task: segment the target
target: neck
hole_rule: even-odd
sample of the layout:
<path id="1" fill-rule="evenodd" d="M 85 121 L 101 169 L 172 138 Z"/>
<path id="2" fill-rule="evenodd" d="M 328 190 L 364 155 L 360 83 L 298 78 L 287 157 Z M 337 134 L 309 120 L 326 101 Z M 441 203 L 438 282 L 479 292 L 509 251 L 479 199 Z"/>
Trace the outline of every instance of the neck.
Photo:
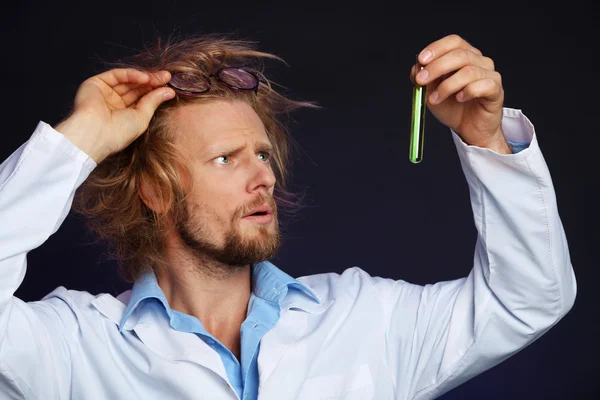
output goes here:
<path id="1" fill-rule="evenodd" d="M 192 254 L 180 245 L 169 245 L 167 249 L 167 259 L 170 267 L 157 272 L 157 281 L 165 295 L 171 309 L 196 317 L 207 331 L 214 336 L 237 355 L 235 349 L 239 354 L 240 340 L 240 328 L 246 317 L 248 304 L 251 292 L 251 269 L 249 265 L 241 267 L 233 267 L 221 264 L 213 260 L 201 259 L 197 256 Z"/>

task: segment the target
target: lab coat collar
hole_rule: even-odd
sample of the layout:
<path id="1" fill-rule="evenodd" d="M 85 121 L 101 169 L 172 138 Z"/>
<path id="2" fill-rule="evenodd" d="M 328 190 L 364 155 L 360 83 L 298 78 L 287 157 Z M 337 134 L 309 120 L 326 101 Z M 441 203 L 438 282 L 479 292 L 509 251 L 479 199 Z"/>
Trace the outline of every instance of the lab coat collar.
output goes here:
<path id="1" fill-rule="evenodd" d="M 122 293 L 116 298 L 109 294 L 104 294 L 97 297 L 92 301 L 92 305 L 107 318 L 116 324 L 120 331 L 134 331 L 147 346 L 160 355 L 169 359 L 186 359 L 202 357 L 215 357 L 215 363 L 221 366 L 215 369 L 226 374 L 218 355 L 193 333 L 181 332 L 171 328 L 168 314 L 161 310 L 159 302 L 143 302 L 129 311 L 129 304 L 134 301 L 132 289 Z M 299 310 L 312 315 L 320 314 L 329 308 L 333 301 L 319 292 L 329 293 L 321 288 L 311 287 L 311 283 L 303 283 L 289 276 L 269 262 L 257 264 L 256 274 L 260 272 L 263 276 L 270 275 L 278 276 L 277 282 L 286 282 L 285 286 L 274 286 L 276 290 L 266 285 L 258 288 L 255 292 L 262 296 L 267 296 L 269 292 L 274 294 L 281 289 L 291 287 L 298 290 L 288 290 L 279 303 L 281 316 L 289 310 Z"/>
<path id="2" fill-rule="evenodd" d="M 301 297 L 306 296 L 312 299 L 320 305 L 321 299 L 307 286 L 301 282 L 293 278 L 268 261 L 264 261 L 251 266 L 252 272 L 252 290 L 254 295 L 268 301 L 281 305 L 284 300 L 286 300 L 290 293 L 301 292 L 300 297 L 296 296 L 287 300 L 286 305 L 290 304 L 290 301 L 297 303 L 296 307 L 308 312 L 314 312 L 315 308 L 311 302 L 303 302 Z M 153 273 L 149 272 L 141 276 L 135 283 L 129 294 L 127 295 L 126 308 L 118 325 L 121 332 L 124 329 L 129 319 L 140 306 L 144 304 L 144 300 L 151 298 L 158 300 L 171 317 L 171 311 L 168 302 Z M 135 319 L 132 324 L 135 325 L 136 321 Z"/>
<path id="3" fill-rule="evenodd" d="M 190 361 L 208 368 L 223 378 L 235 392 L 229 381 L 226 371 L 219 354 L 212 349 L 202 340 L 197 337 L 194 333 L 182 332 L 171 328 L 168 316 L 157 302 L 144 302 L 133 311 L 123 327 L 119 326 L 131 296 L 131 289 L 115 298 L 109 294 L 100 295 L 92 301 L 92 305 L 102 314 L 118 326 L 120 331 L 133 331 L 146 346 L 150 350 L 161 357 L 175 361 Z"/>
<path id="4" fill-rule="evenodd" d="M 132 330 L 139 324 L 142 319 L 147 323 L 149 318 L 142 318 L 144 307 L 136 307 L 129 312 L 129 308 L 136 304 L 131 304 L 133 290 L 128 290 L 120 294 L 117 298 L 109 294 L 102 294 L 92 301 L 92 305 L 101 313 L 116 324 L 120 331 L 125 330 Z M 310 314 L 319 314 L 325 311 L 334 302 L 319 292 L 320 290 L 312 286 L 311 283 L 304 282 L 290 277 L 288 283 L 288 287 L 292 287 L 299 290 L 289 290 L 283 299 L 279 302 L 282 313 L 292 309 L 303 311 Z M 274 274 L 280 274 L 289 276 L 269 262 L 262 262 L 260 267 Z M 264 297 L 267 291 L 264 287 L 254 292 Z"/>

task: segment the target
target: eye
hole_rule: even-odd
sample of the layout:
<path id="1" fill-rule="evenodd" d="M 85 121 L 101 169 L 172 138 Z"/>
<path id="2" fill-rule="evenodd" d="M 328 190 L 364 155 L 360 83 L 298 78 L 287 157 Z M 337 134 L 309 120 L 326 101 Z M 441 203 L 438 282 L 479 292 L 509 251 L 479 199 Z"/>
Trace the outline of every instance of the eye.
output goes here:
<path id="1" fill-rule="evenodd" d="M 216 160 L 218 164 L 222 164 L 224 165 L 229 163 L 229 156 L 225 155 L 223 155 L 218 157 L 214 160 Z"/>
<path id="2" fill-rule="evenodd" d="M 262 151 L 258 153 L 258 155 L 259 159 L 265 163 L 269 162 L 271 154 L 265 151 Z"/>

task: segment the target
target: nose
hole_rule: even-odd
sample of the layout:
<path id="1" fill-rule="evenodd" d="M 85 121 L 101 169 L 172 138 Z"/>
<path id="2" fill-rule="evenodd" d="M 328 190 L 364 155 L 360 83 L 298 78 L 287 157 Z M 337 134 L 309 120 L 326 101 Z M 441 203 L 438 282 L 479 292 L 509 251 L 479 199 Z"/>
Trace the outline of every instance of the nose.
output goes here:
<path id="1" fill-rule="evenodd" d="M 270 163 L 265 163 L 255 157 L 255 161 L 252 163 L 251 170 L 250 178 L 248 184 L 248 192 L 252 193 L 263 190 L 272 193 L 273 189 L 276 182 L 276 178 L 272 169 Z"/>

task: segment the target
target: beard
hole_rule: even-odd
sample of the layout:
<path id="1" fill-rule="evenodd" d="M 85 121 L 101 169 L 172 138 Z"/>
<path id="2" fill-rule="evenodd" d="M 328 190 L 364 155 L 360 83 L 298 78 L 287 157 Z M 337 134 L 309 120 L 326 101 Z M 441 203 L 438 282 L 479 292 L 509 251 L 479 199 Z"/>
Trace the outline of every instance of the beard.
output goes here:
<path id="1" fill-rule="evenodd" d="M 277 252 L 281 243 L 277 215 L 277 207 L 272 197 L 261 196 L 249 204 L 237 208 L 229 222 L 221 217 L 212 209 L 196 204 L 193 207 L 194 214 L 190 212 L 190 207 L 184 200 L 180 206 L 178 222 L 176 228 L 183 244 L 190 253 L 208 267 L 212 265 L 215 273 L 230 273 L 238 270 L 247 265 L 251 265 L 272 258 Z M 250 210 L 265 203 L 269 204 L 272 209 L 273 222 L 267 225 L 257 225 L 244 235 L 241 231 L 238 221 Z M 221 246 L 216 244 L 216 236 L 207 223 L 208 220 L 223 227 L 229 227 L 225 233 L 224 242 Z M 203 216 L 202 220 L 199 216 Z"/>

